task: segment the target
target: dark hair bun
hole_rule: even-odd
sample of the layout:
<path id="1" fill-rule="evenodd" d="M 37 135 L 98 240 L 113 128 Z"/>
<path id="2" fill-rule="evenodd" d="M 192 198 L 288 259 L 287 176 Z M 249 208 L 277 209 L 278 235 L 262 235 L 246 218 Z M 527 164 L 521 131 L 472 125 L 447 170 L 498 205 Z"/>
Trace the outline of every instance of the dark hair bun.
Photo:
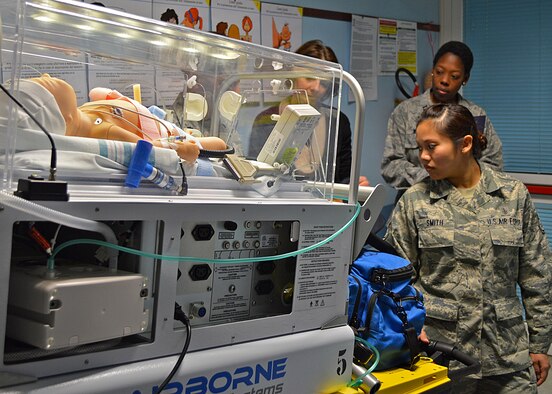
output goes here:
<path id="1" fill-rule="evenodd" d="M 483 133 L 479 132 L 477 137 L 479 141 L 480 149 L 481 151 L 485 150 L 488 144 L 487 138 L 486 137 Z"/>

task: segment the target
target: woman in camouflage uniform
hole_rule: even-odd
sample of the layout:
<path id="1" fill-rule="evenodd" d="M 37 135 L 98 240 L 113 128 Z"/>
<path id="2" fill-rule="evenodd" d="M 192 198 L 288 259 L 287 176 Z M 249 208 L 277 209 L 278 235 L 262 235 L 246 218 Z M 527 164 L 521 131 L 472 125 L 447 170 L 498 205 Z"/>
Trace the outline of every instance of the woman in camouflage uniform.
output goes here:
<path id="1" fill-rule="evenodd" d="M 416 128 L 416 140 L 420 160 L 430 177 L 408 189 L 397 203 L 385 237 L 402 256 L 414 263 L 418 271 L 417 284 L 424 294 L 427 313 L 425 331 L 432 340 L 458 344 L 463 351 L 480 360 L 482 367 L 480 374 L 456 383 L 452 391 L 463 393 L 536 393 L 536 386 L 545 382 L 550 366 L 547 352 L 552 342 L 551 257 L 547 238 L 527 190 L 521 182 L 480 162 L 481 155 L 487 144 L 485 136 L 478 131 L 473 117 L 468 109 L 458 104 L 436 104 L 424 110 Z M 517 284 L 521 290 L 521 298 L 516 294 Z M 527 328 L 523 322 L 524 308 Z"/>
<path id="2" fill-rule="evenodd" d="M 460 104 L 468 108 L 481 124 L 480 128 L 488 140 L 488 147 L 481 157 L 481 161 L 501 170 L 503 166 L 502 151 L 502 144 L 484 109 L 472 102 L 467 100 L 458 93 L 461 87 L 466 85 L 469 79 L 473 61 L 473 55 L 468 46 L 461 42 L 451 41 L 442 45 L 434 57 L 431 78 L 432 84 L 431 89 L 420 95 L 407 100 L 398 105 L 389 118 L 387 134 L 381 167 L 382 178 L 389 184 L 398 190 L 398 197 L 409 187 L 429 176 L 418 159 L 415 130 L 418 120 L 423 110 L 432 104 L 445 103 L 455 103 Z"/>

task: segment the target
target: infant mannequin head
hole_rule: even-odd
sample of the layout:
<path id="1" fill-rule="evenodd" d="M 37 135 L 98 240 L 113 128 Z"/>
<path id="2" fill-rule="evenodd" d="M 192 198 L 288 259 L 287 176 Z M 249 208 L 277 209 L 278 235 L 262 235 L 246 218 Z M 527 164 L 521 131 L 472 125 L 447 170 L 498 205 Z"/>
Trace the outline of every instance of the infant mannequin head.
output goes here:
<path id="1" fill-rule="evenodd" d="M 86 121 L 82 119 L 82 115 L 78 109 L 76 93 L 72 86 L 63 80 L 53 77 L 48 74 L 43 74 L 39 77 L 30 80 L 42 86 L 52 94 L 61 112 L 66 124 L 66 135 L 72 135 L 77 133 L 80 128 L 85 128 L 90 126 Z"/>

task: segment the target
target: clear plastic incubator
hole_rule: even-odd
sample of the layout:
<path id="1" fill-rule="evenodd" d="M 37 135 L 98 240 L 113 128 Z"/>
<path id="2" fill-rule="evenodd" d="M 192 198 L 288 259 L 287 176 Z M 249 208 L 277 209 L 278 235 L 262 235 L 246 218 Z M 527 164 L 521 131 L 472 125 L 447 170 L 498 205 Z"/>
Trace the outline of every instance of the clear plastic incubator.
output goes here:
<path id="1" fill-rule="evenodd" d="M 348 83 L 358 100 L 354 149 L 361 144 L 364 99 L 356 81 L 338 65 L 213 34 L 69 0 L 0 1 L 2 25 L 2 80 L 5 91 L 0 92 L 1 189 L 0 194 L 0 390 L 19 392 L 93 393 L 156 393 L 162 388 L 172 393 L 331 393 L 346 385 L 351 376 L 353 333 L 346 323 L 348 268 L 384 203 L 381 188 L 370 188 L 364 207 L 357 205 L 357 188 L 334 185 L 339 103 L 343 83 Z M 322 107 L 313 105 L 307 91 L 295 88 L 298 78 L 320 79 L 335 98 Z M 354 155 L 350 179 L 358 179 L 358 159 Z"/>

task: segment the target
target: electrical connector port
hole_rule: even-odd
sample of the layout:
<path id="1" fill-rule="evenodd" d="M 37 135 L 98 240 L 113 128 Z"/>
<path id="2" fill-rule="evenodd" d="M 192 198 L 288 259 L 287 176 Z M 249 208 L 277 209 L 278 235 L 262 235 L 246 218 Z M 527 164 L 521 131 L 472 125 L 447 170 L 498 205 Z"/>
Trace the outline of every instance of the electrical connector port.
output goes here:
<path id="1" fill-rule="evenodd" d="M 60 300 L 59 300 L 54 299 L 49 302 L 49 308 L 52 310 L 56 310 L 61 308 L 62 304 Z"/>
<path id="2" fill-rule="evenodd" d="M 256 293 L 259 295 L 265 295 L 269 294 L 273 291 L 274 287 L 273 281 L 269 280 L 261 280 L 256 284 L 255 289 Z"/>
<path id="3" fill-rule="evenodd" d="M 202 281 L 207 280 L 210 276 L 212 272 L 211 267 L 207 264 L 197 264 L 192 266 L 192 267 L 189 271 L 189 275 L 193 282 L 194 281 Z"/>
<path id="4" fill-rule="evenodd" d="M 215 232 L 213 228 L 210 224 L 198 224 L 200 225 L 196 225 L 192 231 L 192 235 L 195 240 L 198 241 L 206 241 L 210 240 L 213 236 Z"/>
<path id="5" fill-rule="evenodd" d="M 193 303 L 190 308 L 190 315 L 197 318 L 202 318 L 206 315 L 207 311 L 203 303 Z"/>
<path id="6" fill-rule="evenodd" d="M 265 261 L 257 263 L 256 268 L 260 275 L 267 275 L 272 273 L 275 269 L 275 263 L 272 261 Z"/>

